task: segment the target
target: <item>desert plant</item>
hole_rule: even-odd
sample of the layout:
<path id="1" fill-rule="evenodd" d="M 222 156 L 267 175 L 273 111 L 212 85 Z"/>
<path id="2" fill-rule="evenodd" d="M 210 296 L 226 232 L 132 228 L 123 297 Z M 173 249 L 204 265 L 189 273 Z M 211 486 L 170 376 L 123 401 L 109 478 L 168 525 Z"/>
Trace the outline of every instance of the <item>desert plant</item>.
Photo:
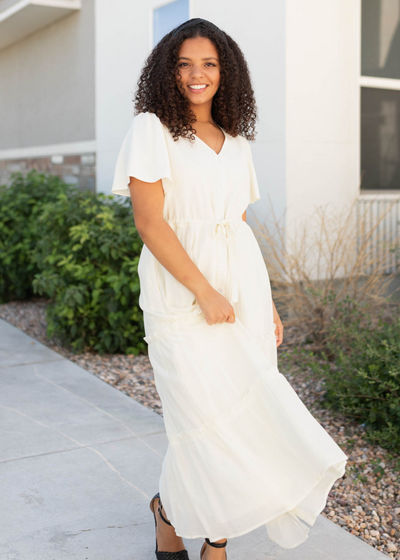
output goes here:
<path id="1" fill-rule="evenodd" d="M 255 224 L 254 231 L 260 243 L 272 285 L 274 302 L 285 315 L 285 326 L 292 326 L 291 343 L 295 345 L 305 342 L 310 343 L 316 352 L 325 348 L 328 340 L 330 323 L 338 314 L 338 303 L 343 302 L 351 309 L 354 302 L 362 306 L 365 312 L 376 310 L 390 303 L 395 305 L 394 295 L 388 296 L 388 289 L 399 266 L 393 268 L 393 256 L 400 243 L 398 227 L 389 237 L 383 225 L 395 201 L 369 221 L 372 201 L 361 210 L 357 198 L 346 208 L 338 209 L 331 205 L 316 207 L 313 214 L 295 224 L 284 224 L 285 215 L 278 221 L 270 203 L 271 209 L 266 219 L 261 221 L 257 213 L 253 212 Z"/>

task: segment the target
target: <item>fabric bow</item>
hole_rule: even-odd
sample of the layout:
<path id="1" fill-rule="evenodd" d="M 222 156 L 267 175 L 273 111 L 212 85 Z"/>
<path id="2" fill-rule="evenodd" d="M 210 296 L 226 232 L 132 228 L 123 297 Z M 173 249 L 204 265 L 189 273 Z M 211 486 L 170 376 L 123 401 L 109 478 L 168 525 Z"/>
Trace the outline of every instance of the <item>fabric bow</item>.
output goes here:
<path id="1" fill-rule="evenodd" d="M 241 220 L 231 220 L 227 219 L 216 222 L 213 232 L 213 236 L 221 239 L 226 240 L 228 253 L 228 267 L 229 271 L 228 278 L 228 291 L 230 295 L 228 298 L 231 304 L 238 301 L 238 278 L 237 255 L 237 245 L 236 238 L 238 230 L 241 224 Z"/>

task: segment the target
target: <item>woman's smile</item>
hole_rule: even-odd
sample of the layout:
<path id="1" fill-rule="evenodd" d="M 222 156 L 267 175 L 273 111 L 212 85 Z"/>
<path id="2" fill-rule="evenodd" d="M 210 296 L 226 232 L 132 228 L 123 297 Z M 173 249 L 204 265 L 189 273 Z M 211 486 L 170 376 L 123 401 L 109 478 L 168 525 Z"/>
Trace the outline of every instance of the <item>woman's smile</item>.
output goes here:
<path id="1" fill-rule="evenodd" d="M 199 85 L 188 85 L 188 87 L 192 92 L 197 94 L 199 93 L 203 93 L 208 86 L 207 84 L 201 84 Z"/>

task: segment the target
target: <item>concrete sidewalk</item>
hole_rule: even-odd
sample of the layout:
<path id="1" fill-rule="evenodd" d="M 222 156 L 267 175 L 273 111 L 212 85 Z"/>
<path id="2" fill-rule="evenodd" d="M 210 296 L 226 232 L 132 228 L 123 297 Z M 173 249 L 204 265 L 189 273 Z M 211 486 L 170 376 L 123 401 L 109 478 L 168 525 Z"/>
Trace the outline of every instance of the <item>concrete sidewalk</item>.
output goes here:
<path id="1" fill-rule="evenodd" d="M 155 558 L 154 520 L 149 508 L 149 501 L 158 490 L 158 480 L 167 444 L 162 418 L 68 360 L 32 339 L 5 321 L 0 320 L 0 560 L 150 560 Z M 327 519 L 320 514 L 306 542 L 292 550 L 282 549 L 269 540 L 264 527 L 229 541 L 227 551 L 229 560 L 344 560 L 372 560 L 387 557 Z M 202 539 L 184 540 L 192 560 L 198 560 Z"/>

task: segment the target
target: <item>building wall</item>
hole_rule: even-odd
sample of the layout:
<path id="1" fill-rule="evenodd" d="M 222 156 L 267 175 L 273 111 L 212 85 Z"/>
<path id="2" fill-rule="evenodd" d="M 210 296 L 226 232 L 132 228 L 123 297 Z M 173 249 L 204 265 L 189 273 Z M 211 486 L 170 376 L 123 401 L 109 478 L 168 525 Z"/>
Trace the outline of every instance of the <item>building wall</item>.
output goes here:
<path id="1" fill-rule="evenodd" d="M 13 155 L 18 156 L 15 150 L 21 148 L 95 140 L 94 45 L 94 0 L 82 0 L 82 9 L 29 36 L 25 39 L 0 51 L 0 159 L 9 159 L 8 154 L 1 151 L 13 149 Z"/>
<path id="2" fill-rule="evenodd" d="M 360 0 L 302 0 L 287 0 L 283 2 L 250 0 L 246 4 L 246 25 L 243 25 L 243 4 L 222 0 L 191 0 L 190 17 L 201 17 L 211 20 L 232 36 L 242 48 L 249 65 L 259 111 L 256 140 L 252 145 L 253 158 L 259 180 L 262 199 L 249 208 L 262 220 L 268 217 L 270 205 L 278 219 L 284 212 L 289 232 L 294 229 L 296 221 L 308 216 L 318 206 L 330 203 L 345 206 L 358 194 L 359 178 L 359 12 Z M 61 20 L 24 40 L 0 52 L 0 95 L 3 101 L 0 107 L 0 160 L 11 162 L 14 167 L 22 157 L 41 167 L 51 164 L 36 159 L 58 155 L 73 156 L 96 153 L 96 171 L 97 191 L 110 193 L 117 155 L 133 115 L 133 97 L 141 68 L 151 49 L 152 35 L 152 9 L 165 3 L 161 0 L 143 0 L 139 2 L 96 0 L 83 0 L 83 10 Z M 75 180 L 83 175 L 80 168 Z"/>
<path id="3" fill-rule="evenodd" d="M 243 5 L 225 0 L 192 0 L 190 17 L 200 17 L 210 20 L 228 33 L 236 40 L 243 51 L 251 71 L 260 117 L 257 127 L 258 135 L 252 146 L 253 157 L 259 180 L 262 199 L 251 206 L 251 210 L 262 214 L 267 211 L 268 195 L 272 197 L 276 212 L 281 214 L 285 205 L 285 3 L 269 1 L 261 4 L 258 0 L 249 0 L 246 4 L 246 26 L 243 25 Z M 151 9 L 158 6 L 163 2 L 152 0 L 144 0 L 140 2 L 128 2 L 121 0 L 115 5 L 105 0 L 96 0 L 96 120 L 97 142 L 97 190 L 110 193 L 117 155 L 133 115 L 133 97 L 140 70 L 151 49 Z"/>
<path id="4" fill-rule="evenodd" d="M 97 184 L 97 191 L 110 194 L 116 161 L 119 149 L 133 117 L 133 93 L 140 69 L 150 49 L 150 8 L 157 3 L 151 0 L 136 2 L 121 0 L 114 2 L 107 0 L 95 0 L 95 26 L 96 30 L 95 47 L 95 88 L 97 164 L 96 168 Z"/>
<path id="5" fill-rule="evenodd" d="M 314 211 L 315 207 L 331 204 L 338 208 L 347 206 L 359 194 L 359 90 L 358 86 L 360 42 L 359 35 L 359 0 L 290 0 L 286 0 L 287 9 L 286 28 L 287 45 L 286 68 L 286 123 L 287 217 L 288 233 L 294 235 L 295 228 Z"/>
<path id="6" fill-rule="evenodd" d="M 95 153 L 71 155 L 58 155 L 38 157 L 26 157 L 4 160 L 0 160 L 0 185 L 10 183 L 12 173 L 16 172 L 25 174 L 32 170 L 36 170 L 40 173 L 47 173 L 59 176 L 65 182 L 73 185 L 82 190 L 88 190 L 95 193 L 96 177 L 96 157 Z"/>

